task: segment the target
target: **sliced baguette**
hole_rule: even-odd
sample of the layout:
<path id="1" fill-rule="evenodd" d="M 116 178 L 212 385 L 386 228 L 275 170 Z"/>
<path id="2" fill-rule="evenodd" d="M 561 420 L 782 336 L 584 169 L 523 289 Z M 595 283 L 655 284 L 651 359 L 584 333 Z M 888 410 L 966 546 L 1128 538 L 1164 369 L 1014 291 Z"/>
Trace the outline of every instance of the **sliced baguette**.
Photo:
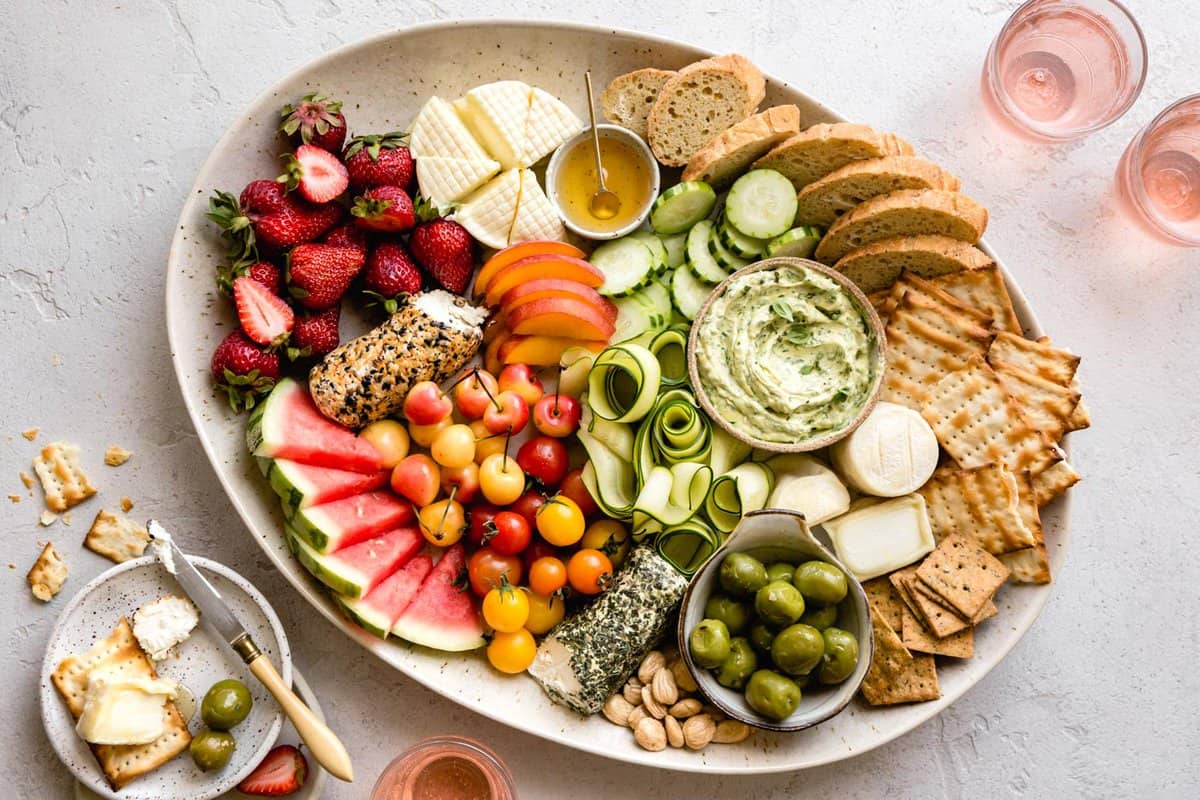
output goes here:
<path id="1" fill-rule="evenodd" d="M 868 294 L 891 287 L 904 270 L 926 279 L 961 271 L 985 268 L 993 263 L 992 259 L 974 245 L 941 235 L 920 235 L 884 239 L 853 250 L 836 262 L 834 267 Z"/>
<path id="2" fill-rule="evenodd" d="M 718 189 L 729 185 L 752 163 L 778 144 L 799 131 L 799 109 L 794 105 L 782 105 L 769 108 L 742 120 L 714 138 L 691 157 L 682 175 L 682 181 L 704 181 Z"/>
<path id="3" fill-rule="evenodd" d="M 765 97 L 765 80 L 762 72 L 741 55 L 731 54 L 707 59 L 686 66 L 664 85 L 649 113 L 647 124 L 647 139 L 658 161 L 666 166 L 684 166 L 696 152 L 715 137 L 752 114 Z"/>
<path id="4" fill-rule="evenodd" d="M 960 187 L 959 179 L 930 161 L 917 156 L 899 155 L 851 162 L 805 187 L 798 195 L 797 224 L 812 225 L 828 228 L 840 216 L 864 201 L 873 197 L 899 190 L 940 189 L 956 192 Z"/>
<path id="5" fill-rule="evenodd" d="M 901 190 L 867 200 L 837 220 L 828 230 L 816 248 L 815 259 L 832 265 L 853 250 L 886 239 L 911 236 L 939 235 L 974 244 L 982 237 L 987 223 L 987 210 L 965 195 L 943 190 Z"/>
<path id="6" fill-rule="evenodd" d="M 848 123 L 821 123 L 810 127 L 780 144 L 756 162 L 753 167 L 777 170 L 790 179 L 798 191 L 853 161 L 878 158 L 893 155 L 909 155 L 913 153 L 911 145 L 894 134 L 878 132 L 867 126 Z"/>
<path id="7" fill-rule="evenodd" d="M 674 71 L 651 68 L 644 68 L 615 77 L 603 91 L 600 98 L 604 116 L 610 121 L 634 132 L 644 139 L 647 137 L 647 118 L 664 85 L 678 73 Z"/>

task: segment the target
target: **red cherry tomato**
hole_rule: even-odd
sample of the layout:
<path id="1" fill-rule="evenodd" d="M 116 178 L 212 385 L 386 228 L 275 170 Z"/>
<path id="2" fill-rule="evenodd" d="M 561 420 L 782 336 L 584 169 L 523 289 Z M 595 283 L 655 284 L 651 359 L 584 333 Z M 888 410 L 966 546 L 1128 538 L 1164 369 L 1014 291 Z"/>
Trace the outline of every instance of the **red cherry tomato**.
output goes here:
<path id="1" fill-rule="evenodd" d="M 599 511 L 598 507 L 582 480 L 582 468 L 576 468 L 568 472 L 564 477 L 559 488 L 560 494 L 573 500 L 579 507 L 585 517 L 591 517 Z"/>
<path id="2" fill-rule="evenodd" d="M 502 511 L 495 516 L 492 523 L 495 528 L 494 534 L 486 540 L 488 545 L 496 552 L 504 556 L 516 555 L 528 547 L 532 539 L 532 528 L 525 518 L 519 514 L 511 511 Z"/>
<path id="3" fill-rule="evenodd" d="M 523 494 L 510 506 L 508 510 L 520 514 L 529 524 L 532 528 L 535 524 L 536 515 L 538 510 L 545 504 L 546 500 L 545 496 L 536 490 L 530 489 Z"/>
<path id="4" fill-rule="evenodd" d="M 545 486 L 550 487 L 557 486 L 563 479 L 567 472 L 569 455 L 565 444 L 559 439 L 543 435 L 531 438 L 520 447 L 517 456 L 517 462 L 524 472 Z"/>
<path id="5" fill-rule="evenodd" d="M 518 585 L 523 577 L 524 567 L 520 558 L 515 556 L 507 556 L 497 553 L 489 547 L 485 547 L 473 553 L 468 562 L 468 578 L 473 592 L 481 598 L 494 588 L 501 585 L 503 576 L 507 577 L 508 583 L 514 586 Z"/>
<path id="6" fill-rule="evenodd" d="M 551 557 L 562 560 L 559 550 L 543 540 L 539 538 L 535 538 L 531 545 L 520 555 L 527 570 L 535 560 L 546 557 Z"/>
<path id="7" fill-rule="evenodd" d="M 476 503 L 469 508 L 469 526 L 467 536 L 469 542 L 475 547 L 482 547 L 484 537 L 488 533 L 487 524 L 492 521 L 501 509 L 489 503 Z"/>

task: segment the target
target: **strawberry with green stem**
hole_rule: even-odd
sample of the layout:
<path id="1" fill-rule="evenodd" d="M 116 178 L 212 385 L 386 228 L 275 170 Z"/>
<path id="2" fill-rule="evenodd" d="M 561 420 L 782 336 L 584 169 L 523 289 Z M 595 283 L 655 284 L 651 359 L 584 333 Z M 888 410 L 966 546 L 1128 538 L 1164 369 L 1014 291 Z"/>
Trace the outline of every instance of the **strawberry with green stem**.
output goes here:
<path id="1" fill-rule="evenodd" d="M 323 356 L 335 349 L 340 344 L 339 327 L 341 306 L 340 302 L 325 310 L 308 314 L 297 315 L 286 356 L 291 360 Z"/>
<path id="2" fill-rule="evenodd" d="M 234 297 L 240 326 L 249 338 L 257 343 L 274 349 L 286 343 L 295 323 L 295 313 L 283 299 L 249 276 L 242 276 L 233 282 Z"/>
<path id="3" fill-rule="evenodd" d="M 351 139 L 343 155 L 343 161 L 348 171 L 351 186 L 358 190 L 387 185 L 396 186 L 408 190 L 412 184 L 415 172 L 415 162 L 407 145 L 407 135 L 400 132 L 358 136 Z"/>
<path id="4" fill-rule="evenodd" d="M 281 120 L 279 129 L 297 145 L 310 144 L 335 154 L 340 152 L 346 137 L 347 129 L 345 117 L 341 112 L 342 102 L 318 93 L 304 95 L 298 103 L 284 105 L 280 112 Z"/>
<path id="5" fill-rule="evenodd" d="M 356 199 L 351 211 L 357 225 L 369 231 L 392 233 L 402 232 L 411 228 L 415 221 L 415 212 L 413 203 L 408 194 L 398 186 L 389 185 L 369 188 Z"/>
<path id="6" fill-rule="evenodd" d="M 416 205 L 417 224 L 410 235 L 409 248 L 414 258 L 435 281 L 450 292 L 462 294 L 475 268 L 475 253 L 474 240 L 462 225 L 442 216 L 436 208 L 424 198 L 418 197 Z"/>
<path id="7" fill-rule="evenodd" d="M 287 280 L 290 294 L 302 305 L 313 310 L 324 310 L 338 303 L 364 265 L 364 253 L 353 248 L 309 243 L 294 247 L 289 254 Z"/>
<path id="8" fill-rule="evenodd" d="M 218 191 L 209 199 L 208 217 L 222 228 L 222 235 L 228 242 L 227 256 L 235 263 L 252 263 L 259 260 L 259 245 L 277 251 L 315 240 L 340 222 L 344 213 L 341 207 L 332 203 L 313 205 L 288 194 L 284 185 L 272 180 L 256 180 L 247 185 L 240 197 L 235 198 L 230 192 Z"/>
<path id="9" fill-rule="evenodd" d="M 368 257 L 364 273 L 365 294 L 381 304 L 386 312 L 390 314 L 396 311 L 400 297 L 420 291 L 422 279 L 421 272 L 402 244 L 395 241 L 386 241 L 378 243 Z"/>
<path id="10" fill-rule="evenodd" d="M 214 352 L 210 364 L 210 371 L 218 387 L 226 393 L 231 407 L 236 411 L 253 409 L 258 399 L 271 391 L 280 375 L 280 360 L 278 354 L 264 349 L 249 339 L 241 329 L 231 332 L 222 340 Z"/>

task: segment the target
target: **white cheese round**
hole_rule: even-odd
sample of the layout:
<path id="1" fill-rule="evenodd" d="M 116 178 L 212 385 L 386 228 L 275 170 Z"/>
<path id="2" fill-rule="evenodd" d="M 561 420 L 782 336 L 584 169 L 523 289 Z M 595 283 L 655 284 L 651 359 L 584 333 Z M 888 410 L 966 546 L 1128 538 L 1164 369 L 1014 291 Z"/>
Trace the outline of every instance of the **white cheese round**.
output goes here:
<path id="1" fill-rule="evenodd" d="M 937 465 L 939 449 L 935 435 L 928 423 L 914 410 L 892 403 L 880 402 L 858 428 L 831 448 L 831 461 L 844 481 L 865 494 L 883 497 L 898 497 L 915 491 L 929 479 Z"/>

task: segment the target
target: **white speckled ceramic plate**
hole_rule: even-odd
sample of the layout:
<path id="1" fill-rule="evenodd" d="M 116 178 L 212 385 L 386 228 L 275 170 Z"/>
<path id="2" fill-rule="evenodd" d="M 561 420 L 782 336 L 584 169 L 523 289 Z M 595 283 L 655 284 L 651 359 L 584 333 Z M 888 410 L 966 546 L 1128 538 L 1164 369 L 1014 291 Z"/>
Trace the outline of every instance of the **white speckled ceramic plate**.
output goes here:
<path id="1" fill-rule="evenodd" d="M 152 557 L 142 557 L 114 567 L 87 584 L 63 609 L 52 633 L 43 662 L 40 689 L 42 716 L 47 735 L 61 761 L 85 787 L 102 797 L 117 800 L 211 800 L 229 791 L 261 761 L 278 737 L 284 721 L 283 711 L 222 639 L 202 622 L 187 640 L 175 648 L 175 654 L 156 664 L 158 674 L 187 686 L 199 701 L 212 684 L 229 677 L 242 681 L 252 693 L 253 705 L 250 715 L 232 731 L 238 746 L 229 764 L 221 771 L 205 773 L 197 769 L 186 752 L 116 792 L 111 789 L 87 744 L 74 731 L 75 722 L 49 677 L 65 657 L 86 651 L 96 641 L 109 635 L 122 615 L 131 618 L 136 609 L 167 594 L 184 594 L 174 578 Z M 268 658 L 275 664 L 285 682 L 292 681 L 291 654 L 282 625 L 264 597 L 250 583 L 229 568 L 207 559 L 192 557 L 195 564 L 213 584 Z M 197 709 L 188 726 L 193 734 L 203 726 Z"/>
<path id="2" fill-rule="evenodd" d="M 985 676 L 1029 629 L 1052 592 L 1049 586 L 1008 587 L 998 596 L 1002 616 L 978 632 L 975 659 L 940 668 L 943 697 L 936 702 L 871 710 L 857 701 L 836 717 L 810 730 L 793 734 L 757 734 L 743 745 L 711 747 L 700 753 L 672 749 L 654 754 L 638 748 L 630 734 L 597 716 L 586 720 L 550 702 L 531 679 L 504 677 L 491 670 L 483 658 L 439 653 L 375 638 L 345 621 L 328 595 L 287 552 L 278 501 L 244 449 L 244 417 L 232 413 L 212 388 L 208 371 L 211 352 L 237 320 L 213 289 L 213 270 L 224 252 L 214 227 L 204 218 L 207 198 L 215 188 L 237 192 L 251 179 L 276 176 L 281 145 L 274 131 L 279 106 L 316 89 L 345 101 L 351 131 L 374 132 L 406 128 L 429 94 L 455 97 L 474 85 L 504 78 L 520 78 L 554 93 L 586 117 L 581 76 L 586 66 L 600 86 L 613 76 L 644 66 L 675 68 L 711 54 L 702 49 L 663 38 L 605 28 L 562 23 L 489 20 L 438 23 L 394 31 L 338 49 L 302 67 L 270 88 L 231 125 L 198 175 L 181 214 L 169 257 L 166 301 L 169 338 L 182 394 L 202 443 L 224 487 L 253 536 L 297 590 L 351 640 L 410 677 L 470 709 L 549 740 L 616 759 L 669 769 L 721 773 L 789 771 L 840 760 L 872 749 L 929 720 Z M 804 124 L 841 120 L 837 114 L 782 80 L 768 77 L 766 105 L 784 102 L 798 104 Z M 1070 501 L 1066 497 L 1043 510 L 1052 569 L 1063 567 Z M 1009 288 L 1027 334 L 1041 334 L 1033 312 L 1009 274 Z"/>

